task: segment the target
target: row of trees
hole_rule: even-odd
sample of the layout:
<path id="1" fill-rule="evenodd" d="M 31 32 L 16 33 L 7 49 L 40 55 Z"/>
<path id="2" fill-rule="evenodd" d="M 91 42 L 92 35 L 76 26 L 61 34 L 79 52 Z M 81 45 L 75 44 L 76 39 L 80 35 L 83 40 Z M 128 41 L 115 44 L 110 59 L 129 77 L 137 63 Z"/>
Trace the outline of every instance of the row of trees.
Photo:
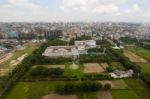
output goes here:
<path id="1" fill-rule="evenodd" d="M 84 74 L 82 78 L 81 79 L 82 81 L 95 80 L 112 80 L 113 79 L 110 75 L 104 74 Z"/>
<path id="2" fill-rule="evenodd" d="M 123 66 L 127 69 L 133 69 L 135 73 L 140 73 L 141 71 L 141 67 L 135 63 L 131 62 L 128 58 L 124 56 L 122 52 L 118 50 L 110 49 L 111 51 L 116 57 L 119 62 L 122 63 Z"/>
<path id="3" fill-rule="evenodd" d="M 107 90 L 111 89 L 111 85 L 109 84 L 105 84 L 104 87 L 101 83 L 97 82 L 81 82 L 79 83 L 67 83 L 57 87 L 56 89 L 56 93 L 63 94 L 70 94 L 74 93 L 87 92 L 95 92 L 103 89 Z"/>
<path id="4" fill-rule="evenodd" d="M 112 53 L 110 49 L 108 47 L 105 52 L 105 54 L 100 54 L 102 55 L 98 54 L 92 54 L 80 55 L 79 60 L 80 63 L 96 62 L 100 63 L 103 62 L 111 63 L 111 62 L 119 60 L 118 59 L 118 57 Z M 90 52 L 96 51 L 100 51 L 100 49 L 91 49 Z"/>
<path id="5" fill-rule="evenodd" d="M 36 65 L 40 65 L 53 64 L 63 64 L 67 62 L 72 62 L 72 59 L 70 58 L 58 57 L 60 58 L 52 58 L 40 55 L 36 54 L 33 56 L 32 57 L 32 62 Z"/>
<path id="6" fill-rule="evenodd" d="M 63 69 L 57 68 L 49 68 L 41 66 L 37 66 L 39 67 L 33 68 L 31 69 L 30 74 L 32 77 L 58 77 L 62 75 L 63 75 L 64 71 Z"/>
<path id="7" fill-rule="evenodd" d="M 90 48 L 92 49 L 88 49 L 88 53 L 102 53 L 104 50 L 104 48 Z"/>
<path id="8" fill-rule="evenodd" d="M 150 88 L 150 74 L 148 73 L 143 73 L 141 76 L 142 80 L 146 83 L 147 83 L 147 84 Z"/>
<path id="9" fill-rule="evenodd" d="M 110 76 L 111 75 L 105 74 L 92 73 L 88 74 L 85 73 L 79 78 L 77 75 L 69 76 L 65 73 L 63 69 L 57 68 L 49 68 L 41 66 L 37 66 L 39 67 L 33 68 L 29 71 L 27 75 L 26 75 L 21 79 L 24 81 L 38 81 L 36 80 L 43 81 L 48 81 L 46 80 L 55 81 L 79 81 L 79 80 L 82 81 L 89 81 L 93 80 L 91 81 L 102 80 L 110 80 L 114 79 Z"/>

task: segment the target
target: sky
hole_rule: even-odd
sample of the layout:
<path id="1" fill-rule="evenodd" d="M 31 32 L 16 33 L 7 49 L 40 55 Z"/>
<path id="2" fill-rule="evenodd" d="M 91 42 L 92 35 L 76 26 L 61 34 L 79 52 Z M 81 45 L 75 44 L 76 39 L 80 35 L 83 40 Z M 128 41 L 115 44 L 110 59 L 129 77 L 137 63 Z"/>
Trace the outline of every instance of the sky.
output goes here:
<path id="1" fill-rule="evenodd" d="M 82 22 L 97 22 L 95 21 L 102 22 L 109 22 L 107 21 L 116 22 L 146 22 L 150 23 L 150 0 L 0 0 L 0 22 Z"/>

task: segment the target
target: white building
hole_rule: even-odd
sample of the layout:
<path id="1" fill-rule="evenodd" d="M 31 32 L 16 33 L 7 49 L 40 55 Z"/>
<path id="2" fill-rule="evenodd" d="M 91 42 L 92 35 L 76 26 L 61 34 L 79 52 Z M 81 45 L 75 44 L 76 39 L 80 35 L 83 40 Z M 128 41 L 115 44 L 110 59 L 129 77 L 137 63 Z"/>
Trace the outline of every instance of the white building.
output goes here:
<path id="1" fill-rule="evenodd" d="M 79 57 L 79 54 L 77 48 L 73 46 L 49 46 L 44 52 L 42 55 L 44 56 L 53 57 Z"/>
<path id="2" fill-rule="evenodd" d="M 80 54 L 86 54 L 88 49 L 91 48 L 95 48 L 96 46 L 96 41 L 92 40 L 84 40 L 80 41 L 75 41 L 75 45 L 77 48 Z"/>
<path id="3" fill-rule="evenodd" d="M 133 70 L 129 69 L 131 70 L 126 71 L 122 71 L 118 70 L 114 71 L 114 73 L 110 73 L 111 77 L 116 78 L 123 78 L 132 77 L 133 73 L 134 73 Z"/>

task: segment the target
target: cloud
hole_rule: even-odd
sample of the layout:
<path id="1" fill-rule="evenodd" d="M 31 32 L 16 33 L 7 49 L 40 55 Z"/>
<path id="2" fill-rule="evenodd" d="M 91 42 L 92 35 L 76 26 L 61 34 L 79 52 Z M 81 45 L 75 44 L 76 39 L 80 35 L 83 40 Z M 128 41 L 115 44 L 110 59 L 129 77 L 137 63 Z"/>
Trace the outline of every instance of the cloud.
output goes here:
<path id="1" fill-rule="evenodd" d="M 0 8 L 1 18 L 0 16 L 0 21 L 40 21 L 45 20 L 47 19 L 48 21 L 50 14 L 49 16 L 49 11 L 47 7 L 35 4 L 30 1 L 32 0 L 8 0 L 8 3 L 4 5 L 1 5 Z"/>
<path id="2" fill-rule="evenodd" d="M 136 11 L 140 11 L 141 9 L 138 4 L 134 4 L 133 7 L 134 10 Z"/>
<path id="3" fill-rule="evenodd" d="M 78 13 L 81 17 L 82 15 L 82 19 L 86 20 L 86 18 L 89 16 L 93 16 L 92 18 L 96 19 L 97 20 L 101 20 L 114 21 L 118 20 L 116 21 L 141 21 L 145 22 L 149 20 L 148 17 L 150 17 L 149 11 L 150 13 L 149 1 L 147 0 L 136 0 L 136 2 L 132 0 L 98 0 L 63 0 L 63 5 L 64 6 L 60 7 L 64 9 L 62 10 L 71 13 Z M 83 16 L 82 14 L 82 12 L 85 15 Z M 87 17 L 84 17 L 85 16 L 87 16 Z"/>
<path id="4" fill-rule="evenodd" d="M 101 15 L 101 13 L 110 14 L 118 14 L 119 12 L 119 5 L 129 2 L 131 0 L 119 0 L 116 2 L 113 0 L 63 0 L 63 6 L 62 8 L 66 10 L 76 10 L 85 12 L 89 12 L 94 13 L 92 12 L 96 13 L 100 13 Z"/>
<path id="5" fill-rule="evenodd" d="M 40 8 L 40 6 L 35 4 L 29 1 L 32 1 L 30 0 L 8 0 L 8 3 L 12 4 L 12 5 L 20 7 L 27 8 L 35 9 Z"/>
<path id="6" fill-rule="evenodd" d="M 149 16 L 150 18 L 150 6 L 149 8 L 150 2 L 147 0 L 98 0 L 45 0 L 38 1 L 42 2 L 42 4 L 35 2 L 37 0 L 5 0 L 8 1 L 0 5 L 0 11 L 1 15 L 0 17 L 0 21 L 144 21 L 142 22 L 150 21 Z"/>

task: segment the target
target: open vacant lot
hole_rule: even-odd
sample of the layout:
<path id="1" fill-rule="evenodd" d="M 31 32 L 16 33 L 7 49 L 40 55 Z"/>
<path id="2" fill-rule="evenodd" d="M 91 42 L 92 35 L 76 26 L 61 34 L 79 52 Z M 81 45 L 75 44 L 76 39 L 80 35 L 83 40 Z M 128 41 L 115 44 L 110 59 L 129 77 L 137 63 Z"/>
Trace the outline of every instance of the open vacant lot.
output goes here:
<path id="1" fill-rule="evenodd" d="M 146 63 L 148 61 L 143 58 L 139 56 L 138 56 L 132 52 L 125 50 L 124 53 L 125 56 L 128 57 L 131 62 L 140 63 Z"/>
<path id="2" fill-rule="evenodd" d="M 47 95 L 42 98 L 43 99 L 77 99 L 76 95 L 63 95 L 53 94 L 49 94 L 51 95 Z"/>
<path id="3" fill-rule="evenodd" d="M 110 92 L 108 91 L 100 91 L 97 93 L 98 99 L 114 99 Z"/>
<path id="4" fill-rule="evenodd" d="M 0 64 L 0 68 L 2 71 L 3 72 L 2 75 L 8 74 L 10 71 L 11 70 L 13 70 L 16 66 L 17 65 L 22 61 L 25 56 L 26 58 L 26 56 L 31 54 L 37 47 L 38 49 L 38 45 L 32 44 L 28 44 L 23 46 L 26 48 L 22 50 L 18 50 L 12 53 L 9 53 L 5 58 L 1 60 Z"/>
<path id="5" fill-rule="evenodd" d="M 1 64 L 6 61 L 10 59 L 14 54 L 11 52 L 3 56 L 0 60 L 0 64 Z"/>
<path id="6" fill-rule="evenodd" d="M 104 72 L 103 66 L 102 68 L 98 63 L 86 63 L 88 64 L 84 64 L 84 73 L 100 73 Z"/>
<path id="7" fill-rule="evenodd" d="M 133 46 L 127 46 L 127 49 L 132 52 L 139 56 L 144 58 L 150 61 L 150 50 L 145 49 L 137 46 L 135 45 L 131 45 Z"/>
<path id="8" fill-rule="evenodd" d="M 106 69 L 108 66 L 108 64 L 106 63 L 101 63 L 100 66 L 102 66 L 106 71 Z"/>
<path id="9" fill-rule="evenodd" d="M 31 67 L 34 68 L 38 66 L 41 66 L 49 68 L 59 68 L 64 69 L 65 67 L 65 65 L 38 65 Z"/>

